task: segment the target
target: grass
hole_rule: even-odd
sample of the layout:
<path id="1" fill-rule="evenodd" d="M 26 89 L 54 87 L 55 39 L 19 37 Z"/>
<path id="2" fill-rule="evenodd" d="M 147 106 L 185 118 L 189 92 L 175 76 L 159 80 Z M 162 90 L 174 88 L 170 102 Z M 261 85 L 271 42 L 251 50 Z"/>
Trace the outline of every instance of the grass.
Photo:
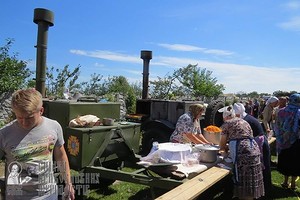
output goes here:
<path id="1" fill-rule="evenodd" d="M 282 188 L 280 184 L 283 182 L 283 175 L 281 175 L 278 171 L 274 170 L 272 172 L 272 181 L 273 187 L 271 193 L 270 198 L 280 200 L 299 200 L 300 194 L 300 183 L 299 179 L 296 183 L 297 187 L 297 190 L 293 191 L 289 189 L 286 189 Z"/>
<path id="2" fill-rule="evenodd" d="M 161 195 L 166 191 L 161 189 L 157 189 L 151 190 L 149 186 L 125 182 L 118 182 L 112 185 L 107 188 L 100 188 L 89 191 L 91 192 L 84 199 L 91 200 L 96 200 L 100 199 L 105 200 L 150 200 Z M 297 190 L 293 191 L 289 189 L 283 189 L 280 185 L 283 181 L 283 177 L 274 167 L 272 170 L 272 184 L 273 186 L 269 197 L 264 199 L 285 200 L 300 200 L 300 180 L 297 181 Z M 201 195 L 197 200 L 210 200 L 208 199 L 216 200 L 231 199 L 227 197 L 224 197 L 224 193 L 222 193 L 222 189 L 227 182 L 224 183 L 220 183 L 220 185 L 217 185 Z"/>
<path id="3" fill-rule="evenodd" d="M 119 199 L 141 200 L 145 200 L 152 199 L 150 189 L 148 186 L 140 185 L 132 183 L 129 183 L 122 182 L 115 184 L 107 188 L 103 188 L 92 190 L 91 191 L 88 195 L 87 199 L 91 200 L 95 200 L 99 199 L 104 200 L 112 200 L 116 199 L 121 200 Z"/>
<path id="4" fill-rule="evenodd" d="M 134 200 L 149 200 L 153 199 L 150 187 L 131 183 L 123 182 L 119 182 L 119 183 L 112 185 L 105 189 L 103 188 L 92 190 L 89 194 L 86 199 L 91 200 L 96 200 L 100 199 L 105 200 L 119 200 L 123 199 Z M 272 174 L 272 179 L 273 185 L 272 189 L 271 194 L 267 199 L 281 200 L 299 200 L 300 195 L 300 191 L 299 189 L 300 185 L 300 181 L 297 182 L 298 189 L 295 191 L 288 189 L 284 189 L 279 185 L 283 180 L 283 176 L 273 169 Z M 224 197 L 222 191 L 221 193 L 218 187 L 214 189 L 210 190 L 210 194 L 205 193 L 199 197 L 199 200 L 210 200 L 208 199 L 217 200 L 229 199 Z M 154 192 L 154 197 L 157 197 L 161 195 L 166 191 L 156 189 L 152 192 Z"/>
<path id="5" fill-rule="evenodd" d="M 125 182 L 116 181 L 116 182 L 108 187 L 103 188 L 91 189 L 88 194 L 82 197 L 76 198 L 82 200 L 118 200 L 150 200 L 161 195 L 168 191 L 156 188 L 152 190 L 149 186 Z M 300 200 L 300 180 L 296 181 L 297 186 L 297 190 L 293 191 L 289 189 L 282 188 L 280 184 L 283 182 L 283 177 L 274 167 L 272 170 L 272 184 L 273 186 L 270 195 L 267 199 L 280 200 Z M 225 196 L 221 189 L 228 184 L 228 180 L 222 183 L 218 184 L 214 187 L 202 194 L 197 200 L 218 200 L 231 199 Z M 125 168 L 124 167 L 124 171 L 132 171 L 135 169 Z M 274 160 L 274 157 L 271 159 Z"/>

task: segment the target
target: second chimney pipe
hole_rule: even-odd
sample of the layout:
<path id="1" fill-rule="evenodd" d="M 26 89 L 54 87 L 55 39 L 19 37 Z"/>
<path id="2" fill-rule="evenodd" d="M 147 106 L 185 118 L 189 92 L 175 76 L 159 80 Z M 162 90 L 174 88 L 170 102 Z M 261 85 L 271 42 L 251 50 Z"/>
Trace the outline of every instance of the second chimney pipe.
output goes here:
<path id="1" fill-rule="evenodd" d="M 48 34 L 48 30 L 49 26 L 53 26 L 54 24 L 54 16 L 53 12 L 50 11 L 42 8 L 37 8 L 35 9 L 34 10 L 34 18 L 33 20 L 38 26 L 37 44 L 35 47 L 37 48 L 36 67 L 36 90 L 38 90 L 42 95 L 44 98 L 46 95 L 45 87 L 46 77 L 46 60 L 47 50 Z"/>
<path id="2" fill-rule="evenodd" d="M 141 59 L 143 59 L 143 84 L 142 99 L 148 99 L 149 82 L 149 65 L 150 61 L 152 58 L 152 51 L 144 50 L 142 50 L 141 53 Z"/>

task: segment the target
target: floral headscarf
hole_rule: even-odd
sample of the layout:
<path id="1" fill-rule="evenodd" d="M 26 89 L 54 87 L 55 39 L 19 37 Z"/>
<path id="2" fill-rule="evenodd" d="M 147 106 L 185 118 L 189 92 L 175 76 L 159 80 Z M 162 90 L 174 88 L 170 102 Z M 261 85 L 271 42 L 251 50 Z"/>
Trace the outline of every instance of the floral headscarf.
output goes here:
<path id="1" fill-rule="evenodd" d="M 299 125 L 300 121 L 300 94 L 294 94 L 290 96 L 288 105 L 284 108 L 280 109 L 278 112 L 276 124 L 275 129 L 276 141 L 277 147 L 277 151 L 279 152 L 283 149 L 289 148 L 300 136 L 300 129 Z"/>

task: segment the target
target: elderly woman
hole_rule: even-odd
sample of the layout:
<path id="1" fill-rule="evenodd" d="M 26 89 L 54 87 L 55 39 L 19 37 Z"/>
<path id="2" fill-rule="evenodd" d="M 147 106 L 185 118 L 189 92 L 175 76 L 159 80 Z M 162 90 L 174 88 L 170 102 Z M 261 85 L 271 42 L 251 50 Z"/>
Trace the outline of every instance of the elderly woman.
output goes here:
<path id="1" fill-rule="evenodd" d="M 189 111 L 180 116 L 176 124 L 176 127 L 174 131 L 170 137 L 170 141 L 176 143 L 189 143 L 200 144 L 209 143 L 202 134 L 199 119 L 204 111 L 205 109 L 204 105 L 200 104 L 193 104 L 189 107 Z"/>
<path id="2" fill-rule="evenodd" d="M 230 155 L 232 159 L 233 163 L 234 185 L 234 196 L 240 199 L 256 199 L 264 196 L 265 192 L 264 187 L 262 167 L 260 157 L 260 150 L 258 145 L 254 139 L 253 134 L 251 127 L 248 122 L 240 118 L 236 117 L 232 106 L 228 106 L 219 110 L 219 112 L 223 112 L 223 118 L 224 122 L 220 129 L 222 129 L 220 145 L 221 152 L 226 150 L 226 144 L 228 143 Z"/>
<path id="3" fill-rule="evenodd" d="M 269 136 L 270 133 L 273 127 L 272 128 L 273 121 L 275 118 L 275 112 L 274 108 L 278 106 L 279 100 L 277 97 L 273 96 L 266 101 L 266 105 L 264 109 L 262 115 L 263 113 L 263 118 L 262 120 L 264 128 L 268 136 Z"/>
<path id="4" fill-rule="evenodd" d="M 262 126 L 258 119 L 253 116 L 250 115 L 245 112 L 245 108 L 243 104 L 241 103 L 234 103 L 233 108 L 237 117 L 239 117 L 243 119 L 249 123 L 253 132 L 253 134 L 254 138 L 259 146 L 261 153 L 261 160 L 263 164 L 263 173 L 265 190 L 266 196 L 268 195 L 272 185 L 271 179 L 270 158 L 270 147 L 268 141 L 268 139 L 264 133 Z"/>
<path id="5" fill-rule="evenodd" d="M 289 187 L 294 190 L 296 189 L 296 182 L 297 176 L 300 176 L 300 166 L 298 158 L 298 155 L 300 151 L 300 94 L 296 93 L 291 95 L 289 99 L 288 105 L 286 107 L 279 110 L 277 116 L 275 129 L 276 143 L 278 155 L 278 160 L 277 169 L 280 173 L 284 175 L 284 181 L 281 185 L 285 188 Z M 289 185 L 289 176 L 291 176 L 291 182 Z"/>

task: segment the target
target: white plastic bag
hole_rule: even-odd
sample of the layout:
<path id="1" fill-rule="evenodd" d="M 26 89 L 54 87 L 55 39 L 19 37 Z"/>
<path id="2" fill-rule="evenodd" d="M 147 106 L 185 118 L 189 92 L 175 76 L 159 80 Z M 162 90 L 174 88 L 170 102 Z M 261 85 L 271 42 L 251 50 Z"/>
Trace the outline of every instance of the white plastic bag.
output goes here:
<path id="1" fill-rule="evenodd" d="M 92 127 L 100 123 L 100 118 L 96 117 L 98 116 L 92 115 L 85 115 L 81 116 L 76 117 L 78 118 L 72 119 L 69 123 L 69 127 Z"/>

